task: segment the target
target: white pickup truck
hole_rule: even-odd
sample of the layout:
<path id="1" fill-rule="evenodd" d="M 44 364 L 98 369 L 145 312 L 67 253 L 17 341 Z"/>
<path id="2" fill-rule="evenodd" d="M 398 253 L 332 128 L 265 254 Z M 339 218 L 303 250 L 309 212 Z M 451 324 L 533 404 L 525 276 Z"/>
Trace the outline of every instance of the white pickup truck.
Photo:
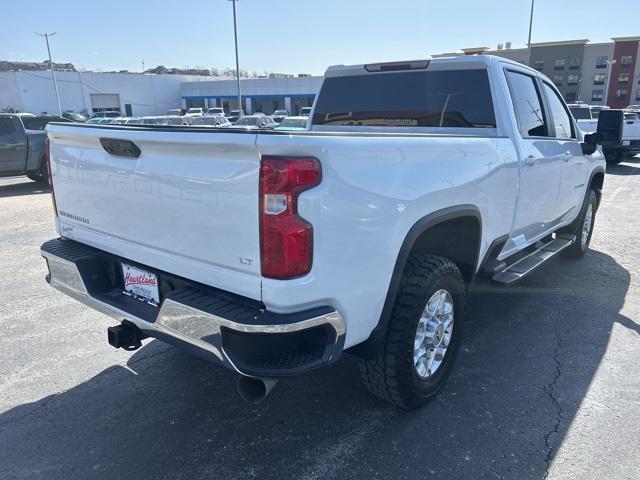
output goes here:
<path id="1" fill-rule="evenodd" d="M 345 350 L 360 357 L 363 377 L 372 393 L 405 408 L 418 408 L 439 390 L 451 369 L 462 338 L 464 299 L 475 277 L 487 276 L 502 284 L 516 281 L 560 251 L 580 258 L 588 247 L 603 184 L 605 163 L 595 144 L 614 145 L 621 141 L 621 112 L 602 113 L 597 134 L 583 137 L 558 92 L 545 76 L 520 64 L 487 55 L 329 68 L 311 114 L 308 130 L 298 132 L 212 129 L 174 126 L 86 125 L 52 124 L 48 126 L 50 170 L 58 236 L 40 248 L 48 266 L 50 285 L 123 323 L 108 329 L 109 344 L 127 349 L 137 349 L 146 336 L 183 347 L 240 373 L 238 388 L 243 398 L 256 402 L 264 398 L 277 379 L 335 362 Z"/>
<path id="2" fill-rule="evenodd" d="M 640 115 L 634 111 L 628 110 L 624 112 L 624 123 L 622 135 L 622 143 L 619 145 L 602 150 L 608 164 L 617 164 L 640 153 Z M 576 120 L 579 128 L 585 134 L 596 132 L 598 121 L 598 114 L 603 111 L 603 107 L 580 104 L 570 104 L 568 107 Z"/>

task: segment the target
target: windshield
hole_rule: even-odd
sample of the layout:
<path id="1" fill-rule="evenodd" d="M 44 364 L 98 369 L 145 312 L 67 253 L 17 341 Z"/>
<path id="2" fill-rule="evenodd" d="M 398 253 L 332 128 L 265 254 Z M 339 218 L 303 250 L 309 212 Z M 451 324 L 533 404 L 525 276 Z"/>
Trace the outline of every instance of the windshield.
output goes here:
<path id="1" fill-rule="evenodd" d="M 236 123 L 236 125 L 240 125 L 253 126 L 258 125 L 259 118 L 255 117 L 244 117 L 239 119 Z"/>
<path id="2" fill-rule="evenodd" d="M 284 116 L 288 115 L 288 112 L 285 110 L 276 110 L 273 115 L 278 116 Z"/>
<path id="3" fill-rule="evenodd" d="M 286 118 L 280 123 L 280 127 L 289 127 L 302 128 L 306 128 L 307 121 L 306 117 L 305 119 L 290 118 Z"/>
<path id="4" fill-rule="evenodd" d="M 411 71 L 326 78 L 318 97 L 313 117 L 313 125 L 351 125 L 355 126 L 495 128 L 496 123 L 487 71 L 482 69 L 443 71 Z"/>
<path id="5" fill-rule="evenodd" d="M 591 112 L 589 108 L 585 107 L 570 107 L 570 110 L 573 115 L 575 119 L 591 119 Z"/>
<path id="6" fill-rule="evenodd" d="M 202 109 L 200 108 L 192 108 L 188 110 L 188 113 L 201 113 L 202 111 Z"/>

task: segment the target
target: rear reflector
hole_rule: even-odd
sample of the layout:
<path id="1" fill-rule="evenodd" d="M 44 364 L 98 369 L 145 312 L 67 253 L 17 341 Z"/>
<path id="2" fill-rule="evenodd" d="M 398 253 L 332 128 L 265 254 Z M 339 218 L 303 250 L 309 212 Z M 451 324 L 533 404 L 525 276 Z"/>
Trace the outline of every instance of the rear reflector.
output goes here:
<path id="1" fill-rule="evenodd" d="M 260 219 L 261 272 L 263 276 L 278 279 L 289 279 L 304 275 L 311 270 L 313 251 L 313 230 L 311 224 L 298 215 L 298 197 L 300 193 L 319 184 L 321 180 L 320 162 L 316 159 L 308 157 L 263 156 L 261 160 L 260 177 Z"/>

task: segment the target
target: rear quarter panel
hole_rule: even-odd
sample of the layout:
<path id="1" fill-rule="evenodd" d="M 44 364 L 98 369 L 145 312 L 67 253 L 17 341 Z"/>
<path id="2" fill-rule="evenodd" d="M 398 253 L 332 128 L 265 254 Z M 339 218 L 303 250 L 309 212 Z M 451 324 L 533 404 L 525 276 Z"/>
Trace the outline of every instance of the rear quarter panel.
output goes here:
<path id="1" fill-rule="evenodd" d="M 346 347 L 352 346 L 366 339 L 379 320 L 399 250 L 408 231 L 420 218 L 444 208 L 471 203 L 481 211 L 483 232 L 480 259 L 494 239 L 509 232 L 512 223 L 517 192 L 517 156 L 511 140 L 506 138 L 368 135 L 354 136 L 326 135 L 302 135 L 278 136 L 260 135 L 256 141 L 260 154 L 314 156 L 322 163 L 323 179 L 321 185 L 302 194 L 299 201 L 299 211 L 314 227 L 314 260 L 311 272 L 302 278 L 286 281 L 263 279 L 263 300 L 269 309 L 276 311 L 295 311 L 302 306 L 331 304 L 342 313 L 347 323 Z"/>

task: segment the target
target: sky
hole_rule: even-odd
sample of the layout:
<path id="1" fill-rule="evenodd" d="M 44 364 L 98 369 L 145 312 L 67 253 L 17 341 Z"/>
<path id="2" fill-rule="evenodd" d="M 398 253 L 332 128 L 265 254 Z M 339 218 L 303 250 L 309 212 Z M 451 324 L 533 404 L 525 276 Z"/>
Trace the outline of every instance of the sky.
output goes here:
<path id="1" fill-rule="evenodd" d="M 322 74 L 329 65 L 425 58 L 431 54 L 455 51 L 462 48 L 484 46 L 495 48 L 498 43 L 512 42 L 513 48 L 526 46 L 531 0 L 237 0 L 240 69 L 259 72 Z M 50 41 L 54 62 L 71 62 L 78 68 L 97 70 L 140 70 L 161 64 L 170 67 L 235 67 L 231 1 L 225 0 L 46 0 L 0 0 L 3 21 L 0 31 L 0 60 L 41 61 L 47 56 L 44 40 L 33 32 L 58 32 Z M 593 42 L 609 41 L 610 37 L 640 36 L 638 17 L 639 0 L 536 0 L 532 42 L 588 38 Z"/>

